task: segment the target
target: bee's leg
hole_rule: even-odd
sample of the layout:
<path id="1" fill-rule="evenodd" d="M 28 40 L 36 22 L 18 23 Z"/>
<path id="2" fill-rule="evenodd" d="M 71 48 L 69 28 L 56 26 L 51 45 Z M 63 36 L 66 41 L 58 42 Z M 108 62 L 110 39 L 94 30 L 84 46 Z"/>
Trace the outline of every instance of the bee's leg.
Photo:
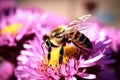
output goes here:
<path id="1" fill-rule="evenodd" d="M 51 47 L 48 47 L 48 54 L 47 57 L 49 61 L 51 57 Z"/>
<path id="2" fill-rule="evenodd" d="M 63 45 L 60 50 L 59 62 L 59 64 L 62 64 L 63 60 L 63 56 L 64 52 Z"/>

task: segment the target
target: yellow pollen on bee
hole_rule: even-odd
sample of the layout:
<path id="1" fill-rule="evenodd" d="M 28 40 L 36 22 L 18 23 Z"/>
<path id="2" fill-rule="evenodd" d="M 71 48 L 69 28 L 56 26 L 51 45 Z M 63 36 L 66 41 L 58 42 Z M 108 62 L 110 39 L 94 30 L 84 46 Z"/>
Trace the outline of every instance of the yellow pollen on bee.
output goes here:
<path id="1" fill-rule="evenodd" d="M 48 65 L 49 66 L 51 66 L 54 70 L 56 67 L 60 67 L 59 60 L 60 53 L 59 55 L 61 47 L 60 45 L 59 47 L 55 48 L 51 51 L 51 57 L 49 61 L 48 62 L 47 55 L 46 56 L 45 61 L 44 59 L 44 63 Z M 71 57 L 76 58 L 78 55 L 78 49 L 74 46 L 68 45 L 67 44 L 64 48 L 63 62 L 63 64 L 66 64 L 69 60 Z"/>
<path id="2" fill-rule="evenodd" d="M 62 28 L 66 28 L 66 25 L 59 25 L 58 27 Z"/>
<path id="3" fill-rule="evenodd" d="M 17 36 L 16 35 L 18 31 L 18 30 L 23 28 L 23 24 L 21 23 L 14 23 L 12 24 L 11 24 L 1 29 L 1 34 L 3 35 L 7 33 L 8 33 L 13 36 Z"/>

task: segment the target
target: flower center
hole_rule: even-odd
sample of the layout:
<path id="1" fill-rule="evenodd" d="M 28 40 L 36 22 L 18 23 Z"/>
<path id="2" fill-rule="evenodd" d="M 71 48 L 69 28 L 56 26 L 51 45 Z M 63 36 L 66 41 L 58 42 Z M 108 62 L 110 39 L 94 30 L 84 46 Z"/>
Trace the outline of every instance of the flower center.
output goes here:
<path id="1" fill-rule="evenodd" d="M 48 62 L 47 55 L 46 56 L 45 61 L 44 59 L 44 63 L 53 68 L 53 69 L 57 67 L 60 67 L 59 60 L 60 52 L 61 46 L 60 46 L 56 48 L 54 48 L 51 52 L 51 57 L 49 61 Z M 77 47 L 69 45 L 68 43 L 64 48 L 63 62 L 63 64 L 66 64 L 69 60 L 71 57 L 77 59 L 77 58 L 79 55 L 79 51 Z"/>
<path id="2" fill-rule="evenodd" d="M 23 24 L 19 23 L 14 23 L 12 24 L 11 24 L 1 29 L 1 34 L 3 35 L 7 33 L 8 33 L 13 36 L 16 36 L 19 30 L 23 28 Z"/>

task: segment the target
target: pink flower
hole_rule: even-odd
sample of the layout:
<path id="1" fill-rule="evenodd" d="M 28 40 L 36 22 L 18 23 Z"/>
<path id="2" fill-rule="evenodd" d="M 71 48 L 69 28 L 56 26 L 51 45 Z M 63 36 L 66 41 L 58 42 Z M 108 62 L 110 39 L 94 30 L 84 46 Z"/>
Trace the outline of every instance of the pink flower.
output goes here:
<path id="1" fill-rule="evenodd" d="M 38 10 L 26 9 L 17 8 L 15 13 L 13 14 L 7 15 L 9 16 L 2 15 L 0 21 L 1 25 L 0 23 L 0 56 L 4 57 L 5 59 L 9 61 L 14 65 L 16 65 L 16 58 L 19 54 L 19 51 L 24 48 L 22 48 L 24 42 L 26 42 L 26 41 L 31 39 L 31 37 L 34 37 L 34 32 L 38 31 L 42 29 L 44 33 L 45 29 L 43 28 L 49 29 L 53 26 L 56 26 L 60 24 L 64 24 L 68 22 L 68 21 L 67 17 L 66 19 L 56 15 L 42 11 Z M 0 80 L 8 80 L 8 78 L 6 78 L 7 74 L 7 71 L 5 76 L 5 74 L 3 75 L 1 74 Z M 0 69 L 2 72 L 3 70 L 1 69 L 5 67 L 3 67 L 1 68 Z M 59 19 L 59 21 L 56 21 L 56 19 Z M 51 20 L 49 19 L 50 17 L 51 19 Z M 7 67 L 6 65 L 5 68 Z M 10 71 L 9 69 L 8 72 Z"/>
<path id="2" fill-rule="evenodd" d="M 20 41 L 22 38 L 27 36 L 31 34 L 34 34 L 35 31 L 40 29 L 40 26 L 47 27 L 49 31 L 49 27 L 50 28 L 49 26 L 53 27 L 51 26 L 57 26 L 57 25 L 66 23 L 68 20 L 69 19 L 65 19 L 61 17 L 53 15 L 53 14 L 38 10 L 23 9 L 17 8 L 17 9 L 15 13 L 16 14 L 12 14 L 6 17 L 7 16 L 2 16 L 2 18 L 0 22 L 1 23 L 0 26 L 0 32 L 1 30 L 0 35 L 0 45 L 4 45 L 15 46 L 16 44 L 16 42 Z"/>
<path id="3" fill-rule="evenodd" d="M 15 73 L 18 79 L 21 80 L 32 80 L 32 79 L 36 80 L 40 79 L 41 80 L 50 80 L 52 79 L 57 80 L 61 79 L 70 80 L 76 80 L 79 78 L 75 76 L 78 76 L 85 79 L 95 79 L 96 77 L 96 76 L 93 72 L 91 73 L 86 73 L 90 70 L 88 69 L 97 65 L 101 67 L 102 70 L 106 64 L 109 64 L 114 62 L 114 60 L 109 59 L 110 55 L 108 55 L 108 48 L 110 44 L 111 40 L 109 38 L 105 37 L 103 33 L 102 32 L 98 33 L 94 34 L 94 29 L 92 28 L 90 29 L 89 27 L 87 31 L 81 31 L 91 40 L 93 47 L 93 48 L 91 52 L 87 52 L 85 53 L 90 55 L 87 55 L 87 59 L 84 55 L 84 52 L 77 51 L 79 52 L 76 54 L 81 54 L 77 61 L 73 56 L 69 57 L 70 54 L 73 54 L 72 50 L 71 52 L 70 50 L 75 47 L 69 45 L 65 47 L 71 47 L 73 48 L 66 48 L 65 50 L 67 54 L 68 61 L 66 63 L 62 63 L 59 68 L 59 63 L 56 67 L 56 68 L 53 67 L 55 63 L 54 61 L 53 64 L 51 60 L 51 64 L 52 63 L 50 67 L 49 64 L 44 63 L 45 59 L 46 61 L 46 55 L 48 54 L 44 54 L 41 48 L 42 40 L 42 38 L 45 32 L 42 32 L 47 28 L 42 28 L 41 26 L 41 30 L 38 32 L 36 31 L 34 40 L 30 40 L 22 46 L 26 49 L 21 51 L 21 55 L 17 57 L 18 61 L 18 66 L 15 71 Z M 56 59 L 59 55 L 55 56 L 54 55 L 59 54 L 59 52 L 55 52 L 59 50 L 59 48 L 55 49 L 53 49 L 51 53 L 53 56 L 51 59 L 52 60 Z M 96 24 L 94 23 L 92 23 L 92 26 L 96 26 Z M 48 33 L 49 30 L 47 29 L 46 33 Z M 95 35 L 97 34 L 97 36 Z M 97 70 L 96 68 L 95 70 Z"/>

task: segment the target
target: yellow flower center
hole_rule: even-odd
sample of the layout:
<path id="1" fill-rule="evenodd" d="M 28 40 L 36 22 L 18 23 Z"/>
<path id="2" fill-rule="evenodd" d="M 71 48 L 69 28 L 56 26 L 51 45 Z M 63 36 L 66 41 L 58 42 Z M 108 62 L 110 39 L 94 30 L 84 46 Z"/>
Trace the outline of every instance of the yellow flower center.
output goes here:
<path id="1" fill-rule="evenodd" d="M 61 46 L 60 46 L 56 48 L 54 48 L 51 52 L 51 57 L 49 61 L 48 62 L 47 55 L 46 56 L 45 60 L 44 61 L 45 65 L 46 63 L 47 65 L 52 67 L 53 69 L 57 67 L 60 67 L 59 60 L 60 52 Z M 74 46 L 70 46 L 72 45 L 67 44 L 64 48 L 63 62 L 65 64 L 68 62 L 71 57 L 76 58 L 78 55 L 78 49 Z"/>
<path id="2" fill-rule="evenodd" d="M 8 33 L 13 36 L 16 36 L 18 32 L 18 30 L 22 29 L 23 28 L 23 24 L 21 23 L 14 23 L 12 24 L 11 24 L 1 29 L 1 34 L 3 35 L 7 33 Z"/>

